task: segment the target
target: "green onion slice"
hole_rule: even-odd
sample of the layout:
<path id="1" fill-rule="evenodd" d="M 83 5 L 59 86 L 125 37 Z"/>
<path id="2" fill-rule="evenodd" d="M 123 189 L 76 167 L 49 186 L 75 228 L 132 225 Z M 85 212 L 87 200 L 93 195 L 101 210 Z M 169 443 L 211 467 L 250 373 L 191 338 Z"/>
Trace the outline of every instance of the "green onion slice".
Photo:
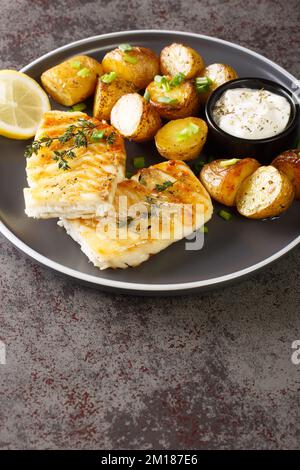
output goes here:
<path id="1" fill-rule="evenodd" d="M 196 172 L 199 172 L 205 164 L 205 161 L 200 161 L 196 163 L 195 163 L 194 167 Z"/>
<path id="2" fill-rule="evenodd" d="M 197 92 L 201 94 L 202 93 L 210 91 L 210 88 L 213 82 L 209 77 L 198 77 L 195 79 L 195 83 Z"/>
<path id="3" fill-rule="evenodd" d="M 204 225 L 200 228 L 200 232 L 203 233 L 208 233 L 208 227 Z"/>
<path id="4" fill-rule="evenodd" d="M 133 164 L 134 168 L 139 169 L 144 168 L 145 166 L 145 158 L 143 157 L 135 157 L 133 161 Z"/>
<path id="5" fill-rule="evenodd" d="M 222 210 L 219 211 L 218 215 L 224 219 L 224 220 L 228 221 L 232 218 L 232 214 L 231 213 L 227 211 L 222 209 Z"/>
<path id="6" fill-rule="evenodd" d="M 81 62 L 76 60 L 75 60 L 70 63 L 70 64 L 72 68 L 76 69 L 80 69 L 81 67 Z"/>
<path id="7" fill-rule="evenodd" d="M 84 78 L 88 77 L 90 74 L 90 69 L 85 67 L 86 68 L 83 68 L 77 72 L 77 75 Z"/>
<path id="8" fill-rule="evenodd" d="M 100 77 L 100 80 L 104 83 L 109 84 L 115 80 L 117 76 L 116 72 L 115 71 L 111 71 L 111 72 L 105 74 Z"/>
<path id="9" fill-rule="evenodd" d="M 129 179 L 133 176 L 133 173 L 129 171 L 127 171 L 126 174 L 126 178 Z"/>
<path id="10" fill-rule="evenodd" d="M 132 46 L 130 44 L 127 43 L 121 44 L 117 47 L 124 52 L 128 52 L 132 50 Z"/>
<path id="11" fill-rule="evenodd" d="M 196 134 L 199 132 L 199 126 L 194 123 L 190 123 L 190 124 L 177 133 L 176 136 L 177 141 L 183 141 Z"/>
<path id="12" fill-rule="evenodd" d="M 168 79 L 164 76 L 157 75 L 154 77 L 154 81 L 158 84 L 159 88 L 161 88 L 165 91 L 167 92 L 170 91 L 170 83 Z"/>
<path id="13" fill-rule="evenodd" d="M 105 134 L 104 131 L 99 130 L 95 130 L 92 135 L 92 140 L 96 142 L 104 138 Z"/>
<path id="14" fill-rule="evenodd" d="M 136 64 L 137 62 L 137 58 L 133 56 L 128 55 L 130 54 L 125 54 L 124 56 L 124 60 L 128 63 L 132 64 Z"/>
<path id="15" fill-rule="evenodd" d="M 149 102 L 151 97 L 150 94 L 150 93 L 146 88 L 144 95 L 144 99 Z"/>
<path id="16" fill-rule="evenodd" d="M 220 162 L 220 166 L 225 168 L 226 167 L 234 165 L 242 159 L 234 158 L 233 159 L 225 160 L 224 160 Z"/>
<path id="17" fill-rule="evenodd" d="M 82 111 L 86 109 L 87 107 L 85 103 L 78 103 L 72 106 L 72 111 Z"/>

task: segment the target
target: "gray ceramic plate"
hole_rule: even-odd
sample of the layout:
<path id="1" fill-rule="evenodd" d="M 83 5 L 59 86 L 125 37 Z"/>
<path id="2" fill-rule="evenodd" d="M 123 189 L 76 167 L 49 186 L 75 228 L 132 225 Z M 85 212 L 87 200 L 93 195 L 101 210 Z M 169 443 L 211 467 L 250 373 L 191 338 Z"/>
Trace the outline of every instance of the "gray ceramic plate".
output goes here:
<path id="1" fill-rule="evenodd" d="M 56 220 L 41 221 L 31 219 L 25 216 L 22 189 L 26 186 L 24 152 L 27 142 L 23 142 L 0 138 L 0 230 L 12 243 L 36 261 L 81 282 L 101 288 L 130 293 L 169 294 L 192 292 L 220 286 L 243 277 L 267 265 L 285 254 L 299 243 L 300 235 L 299 203 L 294 203 L 287 213 L 278 219 L 265 221 L 253 221 L 242 218 L 235 213 L 230 222 L 226 222 L 217 215 L 208 223 L 209 232 L 205 237 L 204 248 L 199 251 L 186 251 L 184 241 L 177 242 L 137 268 L 130 268 L 126 270 L 110 270 L 100 271 L 91 265 L 76 243 L 56 224 Z M 222 62 L 231 64 L 238 72 L 239 76 L 256 76 L 271 79 L 291 88 L 296 79 L 287 72 L 269 60 L 249 50 L 225 41 L 195 34 L 179 32 L 147 30 L 115 33 L 84 39 L 58 49 L 45 55 L 25 67 L 23 71 L 38 80 L 43 71 L 74 54 L 88 54 L 101 59 L 106 52 L 124 42 L 153 48 L 158 54 L 163 46 L 175 42 L 183 42 L 193 47 L 201 53 L 207 63 Z M 135 144 L 129 143 L 127 147 L 128 155 L 128 169 L 132 170 L 131 161 L 134 156 L 144 155 L 149 163 L 158 163 L 161 159 L 152 144 Z M 53 102 L 51 107 L 62 109 Z"/>

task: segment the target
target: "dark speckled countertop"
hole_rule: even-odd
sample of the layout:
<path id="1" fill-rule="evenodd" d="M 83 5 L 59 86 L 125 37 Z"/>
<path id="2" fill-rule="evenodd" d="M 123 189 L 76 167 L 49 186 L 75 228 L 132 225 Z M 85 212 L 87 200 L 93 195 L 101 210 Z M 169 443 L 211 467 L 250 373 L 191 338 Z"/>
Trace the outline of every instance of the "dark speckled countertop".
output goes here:
<path id="1" fill-rule="evenodd" d="M 229 288 L 204 295 L 170 298 L 136 298 L 104 293 L 77 285 L 30 261 L 1 236 L 0 269 L 0 338 L 6 343 L 7 365 L 0 365 L 0 449 L 89 448 L 137 449 L 167 448 L 299 448 L 300 367 L 291 363 L 291 343 L 300 337 L 300 248 L 249 280 Z M 101 1 L 1 0 L 0 31 L 0 68 L 19 68 L 48 51 L 74 40 L 111 31 L 148 28 L 188 30 L 233 41 L 265 55 L 299 77 L 300 8 L 298 0 L 254 0 L 250 2 L 203 0 L 155 0 Z"/>

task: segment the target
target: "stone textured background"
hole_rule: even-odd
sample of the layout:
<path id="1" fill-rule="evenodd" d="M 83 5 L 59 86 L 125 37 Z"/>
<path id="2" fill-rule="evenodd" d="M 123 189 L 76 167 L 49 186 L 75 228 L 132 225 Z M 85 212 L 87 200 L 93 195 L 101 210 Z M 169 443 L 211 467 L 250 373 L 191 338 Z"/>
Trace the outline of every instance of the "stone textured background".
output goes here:
<path id="1" fill-rule="evenodd" d="M 232 287 L 204 295 L 170 298 L 140 298 L 101 293 L 70 282 L 30 261 L 0 236 L 0 337 L 7 345 L 7 366 L 0 365 L 0 449 L 87 448 L 174 448 L 299 448 L 300 366 L 291 365 L 291 341 L 300 338 L 300 321 L 299 248 L 252 279 Z M 112 31 L 148 28 L 188 30 L 215 36 L 239 43 L 269 57 L 299 77 L 300 8 L 298 0 L 263 1 L 165 0 L 94 1 L 0 0 L 0 68 L 19 68 L 47 51 L 80 38 Z"/>

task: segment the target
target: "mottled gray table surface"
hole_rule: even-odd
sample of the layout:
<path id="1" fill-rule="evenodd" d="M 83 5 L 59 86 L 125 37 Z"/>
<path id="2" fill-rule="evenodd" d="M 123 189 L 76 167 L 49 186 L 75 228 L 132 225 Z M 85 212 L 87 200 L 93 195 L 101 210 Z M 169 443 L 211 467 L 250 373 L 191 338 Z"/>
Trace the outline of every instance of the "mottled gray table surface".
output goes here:
<path id="1" fill-rule="evenodd" d="M 300 338 L 300 317 L 299 248 L 253 278 L 229 288 L 204 295 L 168 298 L 140 298 L 109 294 L 83 287 L 61 277 L 29 260 L 1 236 L 0 269 L 0 338 L 6 343 L 7 365 L 0 365 L 0 449 L 27 448 L 34 449 L 57 448 L 167 448 L 298 448 L 300 439 L 299 409 L 300 399 L 300 367 L 291 363 L 291 342 Z M 74 40 L 107 32 L 132 29 L 155 28 L 186 30 L 220 37 L 250 48 L 269 57 L 299 77 L 300 8 L 298 0 L 263 1 L 165 0 L 92 1 L 0 0 L 0 68 L 19 68 L 44 53 Z"/>

